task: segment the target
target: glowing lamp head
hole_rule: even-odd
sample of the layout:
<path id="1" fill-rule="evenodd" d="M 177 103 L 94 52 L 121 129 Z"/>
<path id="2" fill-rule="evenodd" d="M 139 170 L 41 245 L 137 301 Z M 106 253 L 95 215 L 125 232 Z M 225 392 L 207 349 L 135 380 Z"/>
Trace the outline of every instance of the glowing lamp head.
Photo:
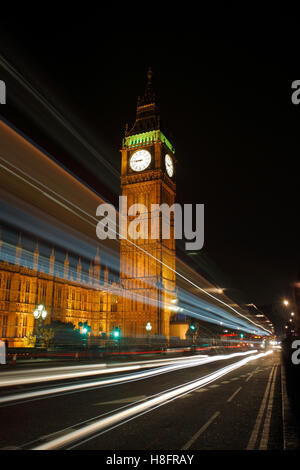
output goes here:
<path id="1" fill-rule="evenodd" d="M 40 314 L 39 310 L 37 308 L 35 311 L 34 309 L 33 315 L 34 313 L 34 318 L 37 319 L 39 318 Z"/>
<path id="2" fill-rule="evenodd" d="M 43 319 L 45 319 L 47 316 L 47 311 L 44 309 L 41 314 Z"/>

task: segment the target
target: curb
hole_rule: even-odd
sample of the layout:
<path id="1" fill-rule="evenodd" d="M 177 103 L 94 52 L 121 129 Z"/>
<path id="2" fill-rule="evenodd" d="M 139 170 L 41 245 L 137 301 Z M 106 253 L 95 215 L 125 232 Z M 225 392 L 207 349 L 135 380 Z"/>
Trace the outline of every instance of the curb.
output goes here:
<path id="1" fill-rule="evenodd" d="M 282 410 L 283 432 L 283 450 L 300 450 L 300 441 L 298 436 L 297 427 L 290 405 L 289 399 L 287 394 L 286 379 L 285 369 L 283 364 L 281 364 L 281 382 L 282 404 Z"/>

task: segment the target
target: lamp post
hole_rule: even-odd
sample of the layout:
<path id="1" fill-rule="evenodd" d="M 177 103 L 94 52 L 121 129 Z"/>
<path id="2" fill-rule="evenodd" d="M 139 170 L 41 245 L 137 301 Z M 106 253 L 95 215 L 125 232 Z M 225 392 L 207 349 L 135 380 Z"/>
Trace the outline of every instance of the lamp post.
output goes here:
<path id="1" fill-rule="evenodd" d="M 150 345 L 150 333 L 152 329 L 152 326 L 150 322 L 147 322 L 146 326 L 145 329 L 146 327 L 148 341 L 149 347 Z"/>
<path id="2" fill-rule="evenodd" d="M 38 322 L 37 329 L 37 334 L 36 347 L 39 347 L 40 339 L 40 329 L 42 325 L 43 322 L 47 316 L 47 312 L 44 306 L 45 305 L 40 304 L 37 309 L 35 309 L 33 313 L 34 315 L 35 320 Z"/>

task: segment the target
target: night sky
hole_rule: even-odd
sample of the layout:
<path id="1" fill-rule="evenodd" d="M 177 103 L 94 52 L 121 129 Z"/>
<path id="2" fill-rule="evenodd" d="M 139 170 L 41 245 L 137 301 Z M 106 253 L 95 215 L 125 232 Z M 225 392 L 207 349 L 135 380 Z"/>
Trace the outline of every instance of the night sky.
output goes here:
<path id="1" fill-rule="evenodd" d="M 1 55 L 56 107 L 101 155 L 100 159 L 79 144 L 74 135 L 65 129 L 37 102 L 0 68 L 0 80 L 3 76 L 7 83 L 7 104 L 1 114 L 107 198 L 113 200 L 119 192 L 120 150 L 126 122 L 132 125 L 135 117 L 137 96 L 143 94 L 148 66 L 152 66 L 154 87 L 160 104 L 162 129 L 175 145 L 177 161 L 177 201 L 183 203 L 205 203 L 205 247 L 192 261 L 201 270 L 204 266 L 219 285 L 230 288 L 228 294 L 259 305 L 280 303 L 283 296 L 289 295 L 299 267 L 298 226 L 300 125 L 300 108 L 291 103 L 291 82 L 300 78 L 296 52 L 297 24 L 293 16 L 283 16 L 280 23 L 270 16 L 265 22 L 242 21 L 206 24 L 205 17 L 194 24 L 188 17 L 180 21 L 163 14 L 157 7 L 145 18 L 126 13 L 118 18 L 101 8 L 88 12 L 70 13 L 45 12 L 38 20 L 7 17 L 3 19 L 0 47 Z M 103 158 L 112 166 L 103 166 Z"/>

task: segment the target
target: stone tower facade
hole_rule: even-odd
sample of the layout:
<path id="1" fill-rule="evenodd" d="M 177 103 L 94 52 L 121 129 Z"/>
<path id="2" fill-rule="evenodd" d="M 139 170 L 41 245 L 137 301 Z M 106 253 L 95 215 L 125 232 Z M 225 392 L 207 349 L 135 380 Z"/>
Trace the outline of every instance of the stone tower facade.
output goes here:
<path id="1" fill-rule="evenodd" d="M 160 129 L 160 120 L 158 108 L 152 86 L 152 72 L 149 68 L 144 96 L 138 98 L 136 117 L 134 125 L 130 130 L 126 129 L 122 147 L 121 180 L 122 196 L 127 196 L 127 209 L 135 204 L 139 205 L 137 214 L 145 223 L 141 224 L 141 238 L 133 239 L 127 234 L 127 239 L 121 238 L 120 259 L 120 282 L 126 293 L 123 303 L 123 326 L 125 335 L 144 335 L 146 324 L 151 321 L 153 334 L 169 337 L 170 320 L 172 300 L 176 297 L 175 288 L 175 247 L 173 217 L 170 228 L 170 236 L 167 240 L 162 238 L 162 216 L 159 206 L 164 203 L 171 207 L 175 201 L 176 186 L 175 181 L 175 151 L 173 146 Z M 131 219 L 129 214 L 126 221 L 128 227 Z M 153 238 L 153 228 L 158 237 Z"/>

